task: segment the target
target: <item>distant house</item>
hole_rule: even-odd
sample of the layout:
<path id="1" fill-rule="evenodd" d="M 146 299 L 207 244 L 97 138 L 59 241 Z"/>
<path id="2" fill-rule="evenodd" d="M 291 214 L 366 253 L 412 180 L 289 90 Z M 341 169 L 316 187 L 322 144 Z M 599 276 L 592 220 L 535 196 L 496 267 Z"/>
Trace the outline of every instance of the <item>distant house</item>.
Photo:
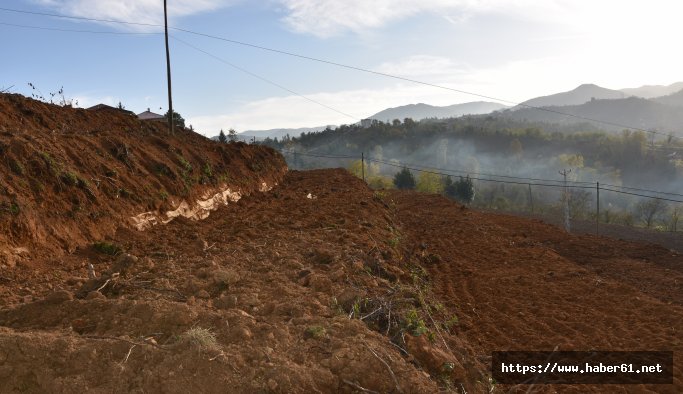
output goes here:
<path id="1" fill-rule="evenodd" d="M 362 119 L 361 122 L 361 127 L 364 128 L 368 128 L 372 126 L 376 121 L 375 119 Z"/>
<path id="2" fill-rule="evenodd" d="M 147 111 L 141 113 L 137 115 L 138 119 L 145 121 L 167 121 L 166 116 L 151 112 L 149 108 L 148 107 Z"/>
<path id="3" fill-rule="evenodd" d="M 106 104 L 101 103 L 88 108 L 86 109 L 89 111 L 118 111 L 131 115 L 135 116 L 135 114 L 131 111 L 126 110 L 126 109 L 115 107 L 110 106 Z"/>

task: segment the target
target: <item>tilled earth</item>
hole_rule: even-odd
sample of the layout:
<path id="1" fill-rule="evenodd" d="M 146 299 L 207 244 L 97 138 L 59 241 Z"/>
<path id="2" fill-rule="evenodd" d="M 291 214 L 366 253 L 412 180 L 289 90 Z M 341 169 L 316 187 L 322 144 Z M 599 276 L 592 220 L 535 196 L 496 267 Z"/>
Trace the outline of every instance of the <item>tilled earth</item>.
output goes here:
<path id="1" fill-rule="evenodd" d="M 474 211 L 439 196 L 405 192 L 374 192 L 344 170 L 292 171 L 272 191 L 248 196 L 215 212 L 202 222 L 180 219 L 144 232 L 121 229 L 107 242 L 121 249 L 115 257 L 88 247 L 62 257 L 0 272 L 0 392 L 428 392 L 645 392 L 682 392 L 680 328 L 683 324 L 683 257 L 662 247 L 588 236 L 574 236 L 539 221 Z M 489 379 L 491 352 L 497 350 L 674 350 L 676 359 L 674 386 L 540 386 L 502 387 Z"/>

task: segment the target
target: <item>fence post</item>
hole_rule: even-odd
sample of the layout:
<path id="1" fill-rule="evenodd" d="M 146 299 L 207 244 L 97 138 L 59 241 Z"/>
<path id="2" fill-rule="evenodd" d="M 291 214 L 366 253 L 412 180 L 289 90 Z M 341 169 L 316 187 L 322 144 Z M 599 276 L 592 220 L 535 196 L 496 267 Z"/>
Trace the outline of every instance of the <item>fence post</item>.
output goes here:
<path id="1" fill-rule="evenodd" d="M 362 178 L 365 183 L 365 179 L 364 162 L 364 152 L 362 152 L 361 160 Z"/>
<path id="2" fill-rule="evenodd" d="M 600 213 L 600 189 L 599 182 L 596 182 L 596 205 L 597 209 L 596 222 L 596 235 L 599 235 L 599 231 Z"/>

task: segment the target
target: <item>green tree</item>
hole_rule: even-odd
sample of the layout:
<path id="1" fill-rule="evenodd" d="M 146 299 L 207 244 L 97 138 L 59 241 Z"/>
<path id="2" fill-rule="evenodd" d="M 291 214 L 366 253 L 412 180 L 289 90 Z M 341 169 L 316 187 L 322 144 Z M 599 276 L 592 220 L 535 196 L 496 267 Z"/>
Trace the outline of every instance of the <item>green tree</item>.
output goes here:
<path id="1" fill-rule="evenodd" d="M 232 128 L 230 128 L 228 133 L 228 137 L 231 143 L 232 142 L 236 142 L 237 140 L 236 131 Z"/>
<path id="2" fill-rule="evenodd" d="M 457 200 L 466 204 L 470 204 L 473 200 L 475 195 L 474 185 L 468 174 L 467 178 L 460 177 L 459 181 L 453 182 L 449 175 L 444 182 L 444 190 L 445 194 L 449 197 Z"/>
<path id="3" fill-rule="evenodd" d="M 175 111 L 173 111 L 173 121 L 174 127 L 179 127 L 184 129 L 185 127 L 185 120 L 180 114 Z M 168 119 L 169 115 L 169 111 L 167 111 L 164 115 L 164 117 Z"/>
<path id="4" fill-rule="evenodd" d="M 404 167 L 401 171 L 395 174 L 394 179 L 394 184 L 398 189 L 405 190 L 415 189 L 416 185 L 415 179 L 413 175 L 408 168 Z"/>
<path id="5" fill-rule="evenodd" d="M 377 164 L 373 163 L 368 164 L 367 160 L 364 163 L 364 169 L 362 166 L 364 161 L 360 160 L 357 160 L 352 162 L 348 169 L 352 174 L 359 178 L 363 178 L 363 170 L 366 178 L 366 180 L 379 174 L 379 167 Z"/>
<path id="6" fill-rule="evenodd" d="M 221 128 L 218 138 L 219 142 L 223 143 L 227 143 L 228 138 L 227 137 L 223 130 Z"/>
<path id="7" fill-rule="evenodd" d="M 417 186 L 417 190 L 421 192 L 432 193 L 441 193 L 443 190 L 443 184 L 441 176 L 437 174 L 428 172 L 421 172 L 418 178 Z"/>

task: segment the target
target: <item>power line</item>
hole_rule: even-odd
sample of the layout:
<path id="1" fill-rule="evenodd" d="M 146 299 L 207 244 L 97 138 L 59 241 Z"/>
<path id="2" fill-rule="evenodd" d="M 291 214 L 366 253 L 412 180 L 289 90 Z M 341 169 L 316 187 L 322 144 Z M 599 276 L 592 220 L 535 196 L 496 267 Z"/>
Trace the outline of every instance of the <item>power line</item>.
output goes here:
<path id="1" fill-rule="evenodd" d="M 666 195 L 676 196 L 683 197 L 683 194 L 674 193 L 668 192 L 663 192 L 645 189 L 628 187 L 624 186 L 621 186 L 606 184 L 603 185 L 607 187 L 619 188 L 628 190 L 644 192 L 651 193 Z"/>
<path id="2" fill-rule="evenodd" d="M 52 27 L 36 26 L 17 24 L 12 23 L 0 22 L 0 25 L 29 29 L 43 30 L 52 31 L 67 32 L 80 33 L 99 34 L 122 35 L 154 35 L 163 34 L 160 32 L 126 32 L 104 31 L 85 30 L 75 29 L 54 28 Z"/>
<path id="3" fill-rule="evenodd" d="M 54 17 L 58 18 L 67 19 L 89 21 L 130 25 L 138 26 L 155 27 L 164 27 L 163 25 L 157 24 L 146 23 L 136 22 L 132 22 L 117 20 L 100 19 L 94 18 L 71 16 L 59 14 L 33 11 L 19 10 L 10 8 L 0 7 L 0 11 L 10 12 L 42 16 Z"/>
<path id="4" fill-rule="evenodd" d="M 175 40 L 187 46 L 208 56 L 233 68 L 265 82 L 311 102 L 328 109 L 350 118 L 357 122 L 359 118 L 355 117 L 354 116 L 336 109 L 330 106 L 305 96 L 284 86 L 259 75 L 245 69 L 223 59 L 209 52 L 195 46 L 174 36 L 170 36 Z"/>
<path id="5" fill-rule="evenodd" d="M 564 112 L 545 107 L 539 107 L 486 95 L 417 80 L 372 70 L 328 60 L 313 57 L 236 40 L 177 27 L 168 27 L 171 29 L 182 32 L 214 39 L 235 44 L 271 52 L 299 58 L 353 70 L 432 87 L 496 101 L 531 109 L 537 110 L 582 120 L 626 129 L 630 129 L 647 133 L 661 135 L 668 137 L 681 138 L 672 134 L 625 125 L 619 123 L 601 120 Z M 93 18 L 71 16 L 49 13 L 29 11 L 0 7 L 0 11 L 12 12 L 69 19 L 90 21 L 106 23 L 117 23 L 121 24 L 154 27 L 161 27 L 161 25 L 145 23 Z"/>
<path id="6" fill-rule="evenodd" d="M 672 202 L 683 203 L 683 200 L 679 200 L 671 199 L 663 197 L 650 196 L 641 194 L 622 191 L 615 190 L 607 188 L 602 188 L 601 186 L 600 190 L 604 190 L 618 193 L 623 194 L 642 197 L 646 198 L 655 199 Z"/>
<path id="7" fill-rule="evenodd" d="M 564 182 L 560 180 L 552 180 L 533 178 L 518 177 L 490 174 L 486 174 L 476 173 L 458 170 L 442 169 L 436 169 L 439 171 L 428 170 L 424 169 L 430 167 L 416 166 L 399 162 L 393 163 L 371 158 L 365 158 L 371 162 L 377 162 L 399 168 L 405 168 L 416 171 L 446 176 L 453 175 L 441 171 L 471 174 L 475 175 L 490 176 L 504 178 L 518 179 L 520 181 L 512 181 L 496 179 L 490 179 L 475 177 L 470 177 L 470 179 L 488 182 L 547 187 L 566 187 L 562 184 L 556 184 L 524 182 L 520 180 L 551 182 Z M 605 184 L 601 184 L 599 189 L 618 193 L 672 202 L 683 203 L 683 200 L 679 200 L 667 198 L 628 192 L 608 188 L 610 187 L 618 187 L 626 189 L 637 190 L 652 193 L 679 196 L 683 196 L 683 194 L 670 193 L 644 189 L 639 189 Z M 322 158 L 349 159 L 361 159 L 357 156 L 312 154 L 287 150 L 282 152 L 289 154 Z M 596 186 L 589 182 L 574 182 L 568 181 L 567 188 L 582 189 L 595 189 Z M 573 185 L 568 183 L 576 183 Z M 601 186 L 608 186 L 606 188 Z"/>
<path id="8" fill-rule="evenodd" d="M 443 171 L 455 173 L 468 174 L 500 178 L 505 178 L 512 179 L 533 181 L 548 182 L 563 182 L 559 180 L 553 180 L 538 178 L 522 177 L 506 175 L 489 174 L 485 173 L 479 173 L 470 171 L 462 170 L 457 170 L 438 168 L 407 163 L 402 163 L 408 166 L 439 171 Z M 389 162 L 372 158 L 368 158 L 367 160 L 389 165 L 394 164 L 394 163 Z M 578 184 L 585 184 L 583 185 L 593 184 L 592 182 L 578 181 L 568 181 L 569 183 Z"/>

